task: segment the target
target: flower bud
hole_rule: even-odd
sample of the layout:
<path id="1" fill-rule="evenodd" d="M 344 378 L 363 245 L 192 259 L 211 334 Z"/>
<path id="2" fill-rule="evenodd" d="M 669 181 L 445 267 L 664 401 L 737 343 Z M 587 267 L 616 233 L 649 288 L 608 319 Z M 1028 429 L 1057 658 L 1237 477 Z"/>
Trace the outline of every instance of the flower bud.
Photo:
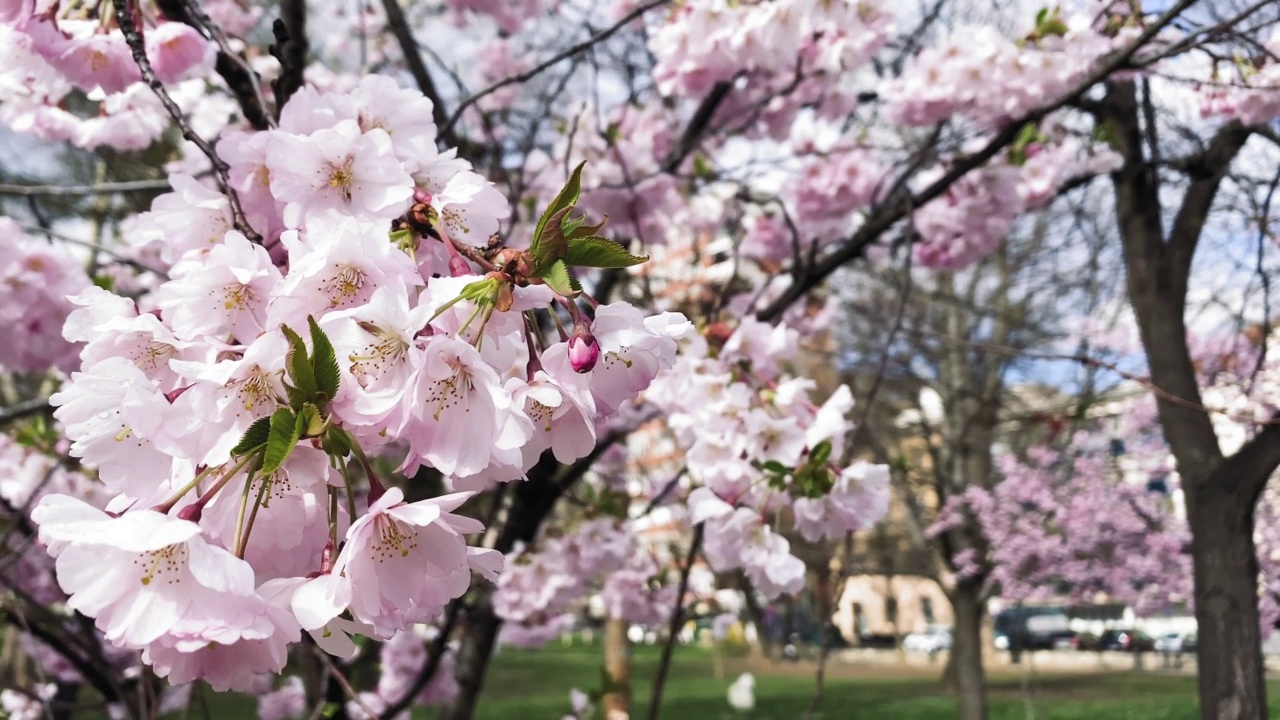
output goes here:
<path id="1" fill-rule="evenodd" d="M 474 272 L 466 259 L 460 255 L 455 254 L 450 257 L 448 265 L 450 273 L 452 277 L 460 277 L 474 274 Z"/>
<path id="2" fill-rule="evenodd" d="M 575 325 L 574 331 L 568 342 L 568 357 L 571 365 L 576 373 L 585 373 L 591 371 L 595 366 L 599 358 L 600 352 L 598 343 L 585 323 Z"/>

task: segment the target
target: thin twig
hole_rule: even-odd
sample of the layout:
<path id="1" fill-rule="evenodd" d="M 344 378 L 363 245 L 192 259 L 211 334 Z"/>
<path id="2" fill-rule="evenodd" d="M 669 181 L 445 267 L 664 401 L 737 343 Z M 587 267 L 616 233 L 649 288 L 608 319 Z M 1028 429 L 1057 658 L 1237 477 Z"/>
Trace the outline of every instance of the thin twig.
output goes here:
<path id="1" fill-rule="evenodd" d="M 660 661 L 653 680 L 649 711 L 649 720 L 658 720 L 660 716 L 660 709 L 665 685 L 675 645 L 684 616 L 684 596 L 688 587 L 692 567 L 703 540 L 705 525 L 700 522 L 695 528 L 692 540 L 682 570 L 675 603 L 668 627 L 668 635 L 665 641 Z"/>
<path id="2" fill-rule="evenodd" d="M 355 690 L 339 668 L 333 662 L 325 651 L 317 646 L 314 650 L 334 680 L 336 680 L 346 695 L 359 706 L 367 718 L 375 718 L 380 717 L 364 701 Z"/>
<path id="3" fill-rule="evenodd" d="M 446 611 L 446 615 L 422 668 L 412 683 L 402 696 L 388 706 L 381 715 L 375 716 L 380 720 L 390 720 L 409 708 L 417 697 L 432 680 L 447 650 L 448 639 L 458 619 L 462 606 L 461 597 L 451 601 Z"/>
<path id="4" fill-rule="evenodd" d="M 494 83 L 465 99 L 441 127 L 441 136 L 450 133 L 464 111 L 478 101 L 502 88 L 529 80 L 562 61 L 578 54 L 605 40 L 649 10 L 670 2 L 672 0 L 650 0 L 632 10 L 615 23 L 585 40 L 567 48 L 527 71 L 510 76 Z M 396 0 L 383 0 L 387 3 L 392 3 Z"/>
<path id="5" fill-rule="evenodd" d="M 52 409 L 47 398 L 35 398 L 0 408 L 0 427 L 31 416 L 51 411 Z"/>
<path id="6" fill-rule="evenodd" d="M 0 184 L 0 195 L 25 196 L 31 197 L 40 196 L 64 196 L 93 195 L 101 193 L 113 193 L 160 190 L 167 190 L 171 187 L 168 179 L 155 179 L 104 183 L 88 185 L 38 185 Z"/>
<path id="7" fill-rule="evenodd" d="M 422 58 L 421 52 L 398 0 L 382 0 L 388 27 L 397 40 L 406 64 L 418 87 L 432 102 L 432 117 L 438 129 L 439 138 L 449 145 L 457 145 L 452 133 L 452 122 L 447 122 L 442 100 L 432 77 Z"/>
<path id="8" fill-rule="evenodd" d="M 219 190 L 229 201 L 234 226 L 249 239 L 260 244 L 262 237 L 248 224 L 236 193 L 228 181 L 229 166 L 219 156 L 211 144 L 194 131 L 182 110 L 172 98 L 156 75 L 146 54 L 144 40 L 134 20 L 133 13 L 136 9 L 136 0 L 125 0 L 115 4 L 117 22 L 129 46 L 135 63 L 139 68 L 142 77 L 161 102 L 170 116 L 181 130 L 184 138 L 196 145 L 211 163 Z"/>

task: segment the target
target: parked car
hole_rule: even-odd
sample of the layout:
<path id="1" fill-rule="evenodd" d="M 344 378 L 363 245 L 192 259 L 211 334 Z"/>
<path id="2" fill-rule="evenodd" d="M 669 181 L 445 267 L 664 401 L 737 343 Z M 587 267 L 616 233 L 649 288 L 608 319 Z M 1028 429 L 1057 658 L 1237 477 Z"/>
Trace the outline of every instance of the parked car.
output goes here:
<path id="1" fill-rule="evenodd" d="M 1198 650 L 1198 633 L 1188 633 L 1183 639 L 1181 648 L 1183 652 L 1194 653 Z"/>
<path id="2" fill-rule="evenodd" d="M 1086 651 L 1096 651 L 1101 649 L 1101 637 L 1095 634 L 1086 632 L 1077 634 L 1075 646 L 1075 650 Z"/>
<path id="3" fill-rule="evenodd" d="M 1115 650 L 1131 652 L 1155 651 L 1155 641 L 1152 637 L 1141 631 L 1129 629 L 1130 630 L 1109 630 L 1103 633 L 1100 639 L 1101 649 L 1106 650 Z"/>
<path id="4" fill-rule="evenodd" d="M 994 630 L 997 638 L 1002 635 L 1006 638 L 1005 647 L 998 649 L 1021 650 L 1035 650 L 1052 649 L 1060 639 L 1068 638 L 1074 635 L 1068 627 L 1068 617 L 1064 609 L 1059 607 L 1021 606 L 1007 609 L 998 613 L 994 619 Z"/>
<path id="5" fill-rule="evenodd" d="M 950 649 L 952 645 L 952 636 L 950 628 L 940 627 L 934 627 L 923 633 L 912 633 L 905 636 L 902 642 L 903 649 L 910 651 L 930 653 L 931 654 Z"/>
<path id="6" fill-rule="evenodd" d="M 1190 635 L 1184 633 L 1172 632 L 1163 635 L 1155 639 L 1154 648 L 1157 652 L 1172 653 L 1180 653 L 1186 651 L 1186 641 Z"/>

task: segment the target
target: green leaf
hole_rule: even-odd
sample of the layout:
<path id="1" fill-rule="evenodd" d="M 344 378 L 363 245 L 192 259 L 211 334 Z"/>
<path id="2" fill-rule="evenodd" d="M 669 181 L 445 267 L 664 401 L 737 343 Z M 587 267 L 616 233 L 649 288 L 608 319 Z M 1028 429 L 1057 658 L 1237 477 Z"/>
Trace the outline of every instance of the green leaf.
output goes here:
<path id="1" fill-rule="evenodd" d="M 312 316 L 308 316 L 308 321 L 313 349 L 311 365 L 318 390 L 323 393 L 325 402 L 334 398 L 338 392 L 340 385 L 340 372 L 335 351 L 329 339 Z"/>
<path id="2" fill-rule="evenodd" d="M 811 451 L 809 463 L 816 468 L 825 465 L 832 451 L 832 443 L 828 440 L 823 440 L 814 447 Z"/>
<path id="3" fill-rule="evenodd" d="M 1050 11 L 1048 7 L 1044 7 L 1036 14 L 1035 23 L 1037 27 L 1043 25 L 1049 17 Z"/>
<path id="4" fill-rule="evenodd" d="M 608 221 L 608 216 L 606 213 L 598 224 L 591 225 L 585 224 L 585 217 L 574 220 L 574 226 L 571 231 L 566 228 L 564 235 L 570 241 L 579 238 L 584 238 L 597 235 Z"/>
<path id="5" fill-rule="evenodd" d="M 315 404 L 309 402 L 304 404 L 302 409 L 298 416 L 298 425 L 301 430 L 301 436 L 306 437 L 319 437 L 325 430 L 325 421 L 319 409 Z"/>
<path id="6" fill-rule="evenodd" d="M 260 472 L 263 477 L 271 475 L 285 462 L 295 447 L 301 436 L 301 417 L 295 415 L 289 408 L 278 408 L 270 418 L 269 434 L 266 444 L 263 463 Z"/>
<path id="7" fill-rule="evenodd" d="M 791 468 L 789 468 L 778 461 L 774 460 L 770 460 L 763 463 L 762 468 L 767 472 L 778 475 L 785 475 L 791 472 Z"/>
<path id="8" fill-rule="evenodd" d="M 557 260 L 541 274 L 541 278 L 547 286 L 560 295 L 566 297 L 573 297 L 582 290 L 571 274 L 567 266 L 563 260 Z"/>
<path id="9" fill-rule="evenodd" d="M 581 173 L 585 164 L 585 160 L 574 169 L 567 183 L 541 216 L 535 228 L 529 251 L 533 257 L 537 258 L 540 250 L 540 243 L 544 229 L 552 217 L 562 210 L 566 211 L 574 206 L 579 198 L 581 187 Z"/>
<path id="10" fill-rule="evenodd" d="M 289 407 L 299 411 L 310 399 L 310 397 L 287 382 L 283 383 L 289 403 Z"/>
<path id="11" fill-rule="evenodd" d="M 265 416 L 254 421 L 246 431 L 237 445 L 230 451 L 232 456 L 243 456 L 257 451 L 267 444 L 269 434 L 270 416 Z"/>
<path id="12" fill-rule="evenodd" d="M 345 458 L 351 453 L 353 446 L 353 439 L 343 428 L 336 426 L 330 426 L 325 432 L 322 438 L 322 447 L 326 453 L 332 457 Z"/>
<path id="13" fill-rule="evenodd" d="M 291 345 L 286 358 L 286 371 L 294 386 L 305 398 L 312 398 L 318 390 L 315 376 L 304 342 L 298 334 L 283 324 L 281 328 Z"/>
<path id="14" fill-rule="evenodd" d="M 567 207 L 556 212 L 551 218 L 537 239 L 536 249 L 532 245 L 529 252 L 534 261 L 534 273 L 539 274 L 555 262 L 564 258 L 568 251 L 568 242 L 564 232 L 564 219 L 573 207 Z"/>
<path id="15" fill-rule="evenodd" d="M 599 236 L 591 236 L 574 239 L 569 242 L 565 263 L 570 266 L 577 267 L 608 268 L 622 268 L 634 266 L 648 261 L 649 257 L 632 255 L 621 244 Z"/>

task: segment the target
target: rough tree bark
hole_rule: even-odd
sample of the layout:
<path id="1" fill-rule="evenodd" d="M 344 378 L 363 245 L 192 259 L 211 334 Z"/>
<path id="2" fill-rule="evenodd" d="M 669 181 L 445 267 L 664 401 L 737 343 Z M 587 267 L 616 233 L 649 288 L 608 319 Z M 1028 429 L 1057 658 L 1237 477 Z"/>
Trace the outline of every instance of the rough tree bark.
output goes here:
<path id="1" fill-rule="evenodd" d="M 492 602 L 493 586 L 486 583 L 478 583 L 471 592 L 471 599 L 466 608 L 464 631 L 461 635 L 456 663 L 455 676 L 460 688 L 458 697 L 442 711 L 441 720 L 469 720 L 473 717 L 501 624 L 495 613 Z M 582 473 L 612 442 L 601 442 L 594 452 L 565 473 L 557 474 L 558 466 L 550 454 L 546 454 L 527 476 L 527 480 L 516 483 L 504 526 L 493 548 L 505 554 L 511 551 L 517 541 L 531 542 L 558 499 L 581 472 L 575 472 L 580 466 Z"/>
<path id="2" fill-rule="evenodd" d="M 631 649 L 627 635 L 628 623 L 623 620 L 611 618 L 606 621 L 604 632 L 604 684 L 601 705 L 605 718 L 630 717 L 632 688 L 631 683 Z"/>
<path id="3" fill-rule="evenodd" d="M 1224 457 L 1201 394 L 1189 349 L 1184 315 L 1192 263 L 1205 222 L 1224 176 L 1250 135 L 1249 129 L 1234 122 L 1225 126 L 1195 155 L 1177 163 L 1186 174 L 1186 191 L 1166 234 L 1160 201 L 1160 173 L 1146 148 L 1158 148 L 1154 126 L 1140 120 L 1143 103 L 1150 103 L 1149 93 L 1140 99 L 1135 81 L 1111 82 L 1097 115 L 1124 165 L 1111 176 L 1127 274 L 1127 288 L 1157 394 L 1159 419 L 1182 478 L 1193 542 L 1196 617 L 1199 627 L 1199 693 L 1201 716 L 1207 720 L 1251 720 L 1268 716 L 1257 603 L 1258 566 L 1253 538 L 1253 512 L 1259 495 L 1280 461 L 1280 425 L 1270 424 L 1229 457 Z"/>
<path id="4" fill-rule="evenodd" d="M 943 680 L 958 690 L 959 718 L 986 718 L 988 713 L 982 652 L 982 625 L 985 614 L 983 606 L 983 595 L 980 584 L 965 581 L 959 583 L 949 594 L 954 613 L 953 642 Z"/>

